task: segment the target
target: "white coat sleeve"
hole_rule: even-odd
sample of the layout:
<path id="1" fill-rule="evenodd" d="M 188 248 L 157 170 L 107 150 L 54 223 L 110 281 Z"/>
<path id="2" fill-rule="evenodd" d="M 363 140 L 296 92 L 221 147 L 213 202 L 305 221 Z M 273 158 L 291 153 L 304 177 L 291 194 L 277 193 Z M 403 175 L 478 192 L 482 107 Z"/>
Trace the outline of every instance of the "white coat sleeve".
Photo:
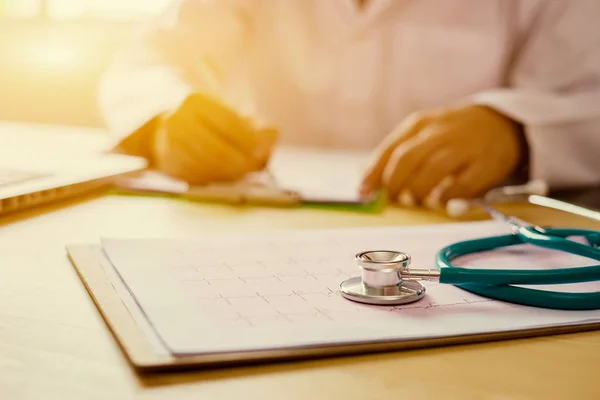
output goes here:
<path id="1" fill-rule="evenodd" d="M 557 189 L 600 184 L 600 30 L 597 23 L 600 12 L 600 0 L 562 0 L 541 2 L 516 43 L 517 50 L 515 59 L 508 72 L 507 88 L 477 94 L 474 98 L 475 103 L 488 105 L 522 124 L 529 149 L 528 158 L 529 179 L 545 179 L 552 189 Z"/>
<path id="2" fill-rule="evenodd" d="M 116 147 L 128 153 L 149 156 L 147 146 L 147 134 L 155 117 L 176 107 L 190 94 L 195 91 L 215 92 L 215 78 L 226 71 L 228 63 L 239 50 L 248 34 L 251 2 L 247 0 L 181 0 L 176 2 L 162 14 L 142 27 L 120 51 L 99 81 L 97 98 L 99 110 L 108 130 L 114 136 Z"/>

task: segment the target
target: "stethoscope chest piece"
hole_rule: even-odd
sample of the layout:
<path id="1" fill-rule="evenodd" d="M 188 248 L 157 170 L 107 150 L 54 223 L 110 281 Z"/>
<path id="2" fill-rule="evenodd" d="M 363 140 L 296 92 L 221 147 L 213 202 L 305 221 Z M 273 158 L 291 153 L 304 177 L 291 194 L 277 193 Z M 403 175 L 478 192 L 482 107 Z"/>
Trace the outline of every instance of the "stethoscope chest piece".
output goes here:
<path id="1" fill-rule="evenodd" d="M 425 296 L 425 288 L 419 281 L 402 279 L 402 271 L 408 269 L 411 259 L 408 254 L 396 251 L 379 250 L 356 253 L 355 260 L 361 272 L 361 276 L 348 279 L 342 282 L 340 286 L 341 293 L 344 298 L 357 302 L 375 305 L 397 305 L 411 303 L 419 300 Z"/>

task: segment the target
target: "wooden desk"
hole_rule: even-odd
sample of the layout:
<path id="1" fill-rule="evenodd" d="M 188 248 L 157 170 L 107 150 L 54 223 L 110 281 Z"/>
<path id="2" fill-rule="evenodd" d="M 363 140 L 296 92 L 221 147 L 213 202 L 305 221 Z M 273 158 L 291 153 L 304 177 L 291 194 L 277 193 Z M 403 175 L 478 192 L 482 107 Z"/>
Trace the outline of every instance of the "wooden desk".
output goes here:
<path id="1" fill-rule="evenodd" d="M 136 398 L 181 399 L 185 398 L 286 399 L 500 399 L 600 398 L 600 332 L 403 352 L 139 378 L 129 366 L 66 257 L 64 245 L 73 242 L 96 242 L 101 235 L 122 237 L 184 235 L 237 231 L 241 225 L 262 231 L 272 229 L 364 226 L 448 222 L 445 217 L 425 212 L 390 209 L 381 215 L 365 215 L 308 210 L 242 209 L 195 204 L 166 199 L 108 196 L 102 196 L 22 215 L 6 216 L 0 223 L 0 399 L 121 399 Z M 510 211 L 539 223 L 595 226 L 589 221 L 575 220 L 557 212 L 535 210 L 531 207 L 513 207 Z"/>

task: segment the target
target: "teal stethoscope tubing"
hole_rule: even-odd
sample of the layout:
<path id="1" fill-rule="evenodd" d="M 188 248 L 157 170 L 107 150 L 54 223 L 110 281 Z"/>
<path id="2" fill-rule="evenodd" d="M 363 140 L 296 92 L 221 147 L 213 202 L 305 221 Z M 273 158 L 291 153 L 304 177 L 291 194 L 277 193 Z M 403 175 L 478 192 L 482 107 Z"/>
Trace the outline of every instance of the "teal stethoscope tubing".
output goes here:
<path id="1" fill-rule="evenodd" d="M 600 265 L 584 267 L 536 270 L 478 269 L 456 267 L 451 264 L 452 260 L 465 255 L 520 244 L 530 244 L 550 249 L 563 251 L 600 261 L 600 248 L 594 247 L 600 245 L 600 232 L 595 230 L 558 228 L 544 228 L 542 232 L 533 227 L 521 227 L 515 234 L 496 236 L 459 242 L 443 248 L 437 255 L 437 264 L 440 271 L 439 283 L 451 284 L 481 296 L 518 304 L 552 309 L 573 310 L 589 310 L 600 309 L 600 292 L 570 293 L 516 287 L 510 285 L 537 285 L 587 282 L 600 280 Z M 581 244 L 565 238 L 574 236 L 585 237 L 588 244 Z"/>

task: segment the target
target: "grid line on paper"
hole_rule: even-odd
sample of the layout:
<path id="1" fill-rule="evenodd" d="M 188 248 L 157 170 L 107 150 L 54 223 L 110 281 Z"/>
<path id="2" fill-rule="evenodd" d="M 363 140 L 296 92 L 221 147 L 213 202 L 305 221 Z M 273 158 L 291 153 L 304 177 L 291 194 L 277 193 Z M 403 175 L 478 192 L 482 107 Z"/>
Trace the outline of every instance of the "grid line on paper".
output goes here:
<path id="1" fill-rule="evenodd" d="M 494 301 L 467 292 L 450 285 L 427 282 L 427 298 L 415 303 L 397 306 L 374 306 L 351 302 L 340 295 L 339 286 L 342 281 L 359 273 L 352 256 L 352 250 L 375 248 L 395 248 L 393 238 L 379 236 L 362 239 L 360 243 L 345 243 L 340 238 L 321 238 L 317 241 L 292 239 L 283 236 L 268 242 L 244 244 L 232 250 L 231 243 L 223 243 L 221 248 L 213 242 L 209 252 L 198 249 L 180 257 L 188 269 L 185 273 L 174 267 L 179 280 L 186 280 L 188 289 L 195 295 L 203 310 L 219 322 L 243 321 L 249 326 L 258 326 L 342 320 L 353 314 L 380 316 L 392 316 L 397 313 L 416 312 L 458 312 Z M 549 262 L 556 262 L 559 267 L 564 265 L 564 259 L 555 261 L 552 257 L 540 257 L 544 250 L 534 249 L 525 254 L 519 249 L 504 251 L 493 250 L 493 257 L 474 254 L 461 259 L 462 266 L 481 266 L 497 268 L 513 267 L 517 261 L 520 268 L 539 268 L 539 259 Z M 422 246 L 407 252 L 413 256 L 413 268 L 430 268 L 432 262 Z M 433 238 L 426 247 L 442 248 L 446 243 Z M 189 276 L 190 265 L 199 276 L 195 279 Z M 193 260 L 203 260 L 205 267 Z"/>

